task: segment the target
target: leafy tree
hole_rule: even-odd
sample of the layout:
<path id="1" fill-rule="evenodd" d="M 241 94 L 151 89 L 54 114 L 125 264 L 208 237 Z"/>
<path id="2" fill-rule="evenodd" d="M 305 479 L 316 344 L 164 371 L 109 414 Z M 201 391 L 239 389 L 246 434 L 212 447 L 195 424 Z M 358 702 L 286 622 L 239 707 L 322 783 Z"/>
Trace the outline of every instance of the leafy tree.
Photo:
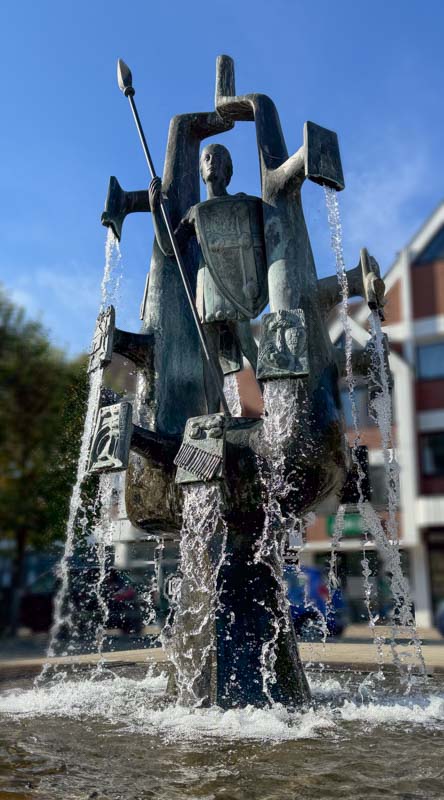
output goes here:
<path id="1" fill-rule="evenodd" d="M 12 539 L 15 543 L 15 553 L 12 589 L 11 630 L 16 629 L 20 597 L 24 581 L 24 557 L 27 546 L 47 550 L 57 541 L 63 541 L 71 491 L 74 482 L 88 386 L 84 357 L 70 360 L 51 344 L 41 323 L 27 319 L 23 310 L 12 303 L 0 286 L 0 537 Z"/>

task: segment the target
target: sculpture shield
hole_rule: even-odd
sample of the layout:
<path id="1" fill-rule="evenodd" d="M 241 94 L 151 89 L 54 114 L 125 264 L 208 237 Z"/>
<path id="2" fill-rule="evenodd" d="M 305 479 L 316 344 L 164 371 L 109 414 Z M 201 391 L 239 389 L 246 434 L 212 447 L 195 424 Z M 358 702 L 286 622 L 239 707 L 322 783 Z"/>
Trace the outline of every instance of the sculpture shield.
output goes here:
<path id="1" fill-rule="evenodd" d="M 195 206 L 195 227 L 205 263 L 219 291 L 242 313 L 247 317 L 254 318 L 264 309 L 268 301 L 268 286 L 262 211 L 262 201 L 256 197 L 240 194 L 210 199 Z"/>

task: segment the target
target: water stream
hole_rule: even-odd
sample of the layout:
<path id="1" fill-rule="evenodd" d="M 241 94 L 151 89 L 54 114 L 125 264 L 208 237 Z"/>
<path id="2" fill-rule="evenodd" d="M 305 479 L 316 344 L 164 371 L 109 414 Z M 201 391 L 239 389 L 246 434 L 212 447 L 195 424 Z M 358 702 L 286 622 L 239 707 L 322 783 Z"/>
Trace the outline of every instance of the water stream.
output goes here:
<path id="1" fill-rule="evenodd" d="M 372 379 L 377 388 L 372 400 L 371 407 L 379 429 L 383 454 L 388 495 L 388 515 L 387 530 L 384 530 L 383 523 L 369 503 L 364 501 L 362 488 L 365 475 L 357 455 L 357 448 L 361 441 L 355 395 L 356 382 L 353 374 L 352 359 L 353 341 L 349 317 L 349 295 L 343 247 L 341 219 L 337 191 L 324 186 L 332 246 L 335 257 L 337 275 L 342 297 L 340 312 L 345 338 L 345 372 L 351 405 L 353 433 L 352 458 L 357 469 L 358 509 L 364 524 L 365 536 L 362 560 L 362 569 L 365 602 L 377 652 L 378 664 L 382 663 L 382 639 L 377 632 L 378 615 L 372 611 L 372 600 L 371 571 L 366 553 L 366 547 L 369 543 L 368 534 L 372 536 L 382 558 L 389 579 L 394 605 L 391 623 L 391 645 L 393 661 L 403 674 L 406 670 L 409 677 L 413 666 L 424 674 L 425 668 L 419 639 L 416 630 L 408 583 L 402 571 L 397 522 L 397 512 L 399 508 L 399 491 L 398 470 L 392 439 L 392 414 L 389 378 L 385 367 L 383 335 L 378 312 L 372 312 L 370 316 L 371 332 L 374 344 Z M 413 654 L 397 640 L 408 629 L 410 642 L 413 647 Z"/>
<path id="2" fill-rule="evenodd" d="M 89 374 L 89 388 L 76 477 L 70 501 L 64 553 L 59 566 L 59 575 L 60 585 L 54 601 L 53 622 L 51 629 L 47 657 L 54 657 L 62 630 L 71 642 L 70 650 L 74 650 L 74 641 L 79 637 L 75 625 L 75 615 L 69 595 L 70 563 L 75 551 L 78 526 L 82 533 L 81 538 L 87 539 L 89 518 L 97 516 L 99 509 L 100 514 L 95 527 L 95 539 L 97 544 L 98 570 L 98 578 L 95 590 L 100 608 L 105 616 L 97 632 L 97 645 L 102 649 L 104 625 L 106 620 L 106 605 L 102 593 L 105 571 L 106 546 L 110 537 L 110 529 L 109 518 L 106 510 L 111 501 L 111 489 L 110 476 L 101 474 L 96 496 L 90 508 L 82 496 L 82 488 L 86 477 L 91 440 L 100 403 L 103 380 L 103 368 L 98 368 Z M 105 245 L 105 262 L 101 288 L 101 300 L 100 311 L 104 311 L 107 306 L 116 302 L 122 273 L 122 262 L 119 243 L 109 227 Z M 47 670 L 46 665 L 40 677 L 45 677 Z"/>
<path id="3" fill-rule="evenodd" d="M 391 621 L 393 658 L 402 665 L 413 666 L 416 659 L 421 672 L 425 674 L 425 667 L 420 640 L 418 636 L 408 582 L 402 571 L 399 543 L 399 530 L 397 513 L 399 509 L 399 467 L 396 457 L 395 444 L 392 440 L 392 406 L 389 376 L 387 372 L 384 354 L 384 342 L 380 318 L 377 312 L 373 311 L 370 316 L 370 329 L 374 344 L 374 352 L 372 370 L 372 379 L 378 390 L 374 394 L 370 404 L 371 410 L 375 418 L 380 432 L 383 454 L 388 500 L 388 517 L 384 531 L 380 518 L 367 503 L 364 513 L 368 528 L 377 543 L 387 571 L 391 576 L 391 587 L 394 603 L 394 609 Z M 410 637 L 410 642 L 414 650 L 414 658 L 408 651 L 399 653 L 399 647 L 393 646 L 397 639 L 407 632 Z"/>
<path id="4" fill-rule="evenodd" d="M 216 616 L 219 609 L 222 586 L 218 586 L 219 573 L 226 557 L 227 528 L 222 516 L 223 506 L 223 490 L 219 484 L 196 483 L 185 486 L 183 490 L 182 526 L 180 536 L 180 557 L 179 572 L 181 579 L 176 588 L 176 594 L 173 600 L 169 618 L 161 634 L 161 642 L 175 670 L 175 692 L 179 703 L 199 705 L 204 697 L 211 698 L 211 680 L 206 682 L 212 670 L 211 665 L 216 653 Z"/>
<path id="5" fill-rule="evenodd" d="M 266 382 L 264 389 L 264 411 L 262 435 L 268 451 L 267 459 L 268 465 L 265 471 L 259 464 L 259 476 L 262 481 L 264 517 L 263 531 L 256 545 L 255 560 L 264 563 L 271 572 L 277 587 L 277 598 L 276 609 L 268 608 L 272 618 L 272 636 L 262 644 L 261 666 L 263 691 L 271 704 L 273 702 L 271 689 L 276 682 L 276 672 L 277 648 L 280 633 L 287 631 L 291 623 L 287 586 L 284 576 L 284 555 L 290 528 L 294 528 L 296 521 L 286 517 L 282 511 L 282 503 L 290 491 L 294 490 L 295 474 L 288 478 L 285 461 L 285 456 L 289 441 L 294 435 L 294 423 L 304 405 L 299 395 L 301 387 L 297 381 L 288 379 Z"/>
<path id="6" fill-rule="evenodd" d="M 114 477 L 112 473 L 105 473 L 100 476 L 98 499 L 100 506 L 100 510 L 93 534 L 96 556 L 98 564 L 98 573 L 96 582 L 92 589 L 96 596 L 99 610 L 99 618 L 95 634 L 95 651 L 99 654 L 98 670 L 102 669 L 103 665 L 102 660 L 109 610 L 104 593 L 105 583 L 107 575 L 107 554 L 112 543 L 113 533 L 111 514 L 113 495 Z"/>

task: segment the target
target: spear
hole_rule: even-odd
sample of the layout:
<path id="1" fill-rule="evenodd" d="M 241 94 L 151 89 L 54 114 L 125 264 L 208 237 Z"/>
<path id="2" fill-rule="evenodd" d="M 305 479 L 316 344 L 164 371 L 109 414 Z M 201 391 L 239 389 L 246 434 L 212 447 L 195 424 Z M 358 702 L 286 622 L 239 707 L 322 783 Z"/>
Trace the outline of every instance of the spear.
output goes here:
<path id="1" fill-rule="evenodd" d="M 209 367 L 218 392 L 223 411 L 227 417 L 231 416 L 223 390 L 223 386 L 215 363 L 209 351 L 201 321 L 199 317 L 184 262 L 178 246 L 165 200 L 161 194 L 160 201 L 160 207 L 162 215 L 170 240 L 196 327 L 203 353 Z M 148 166 L 151 178 L 157 177 L 155 169 L 134 100 L 135 90 L 132 84 L 132 75 L 130 70 L 123 60 L 119 58 L 117 66 L 117 75 L 119 88 L 128 99 Z"/>

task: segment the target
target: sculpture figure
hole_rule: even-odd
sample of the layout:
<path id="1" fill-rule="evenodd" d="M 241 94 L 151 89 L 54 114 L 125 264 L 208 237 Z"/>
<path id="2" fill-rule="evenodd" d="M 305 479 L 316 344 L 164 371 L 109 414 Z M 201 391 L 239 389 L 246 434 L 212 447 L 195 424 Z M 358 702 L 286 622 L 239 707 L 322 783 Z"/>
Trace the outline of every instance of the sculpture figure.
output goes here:
<path id="1" fill-rule="evenodd" d="M 276 701 L 298 707 L 307 701 L 309 693 L 282 590 L 279 554 L 287 520 L 301 516 L 330 494 L 345 502 L 353 467 L 344 431 L 338 383 L 345 370 L 343 353 L 330 343 L 325 316 L 341 298 L 336 278 L 318 280 L 302 208 L 301 187 L 305 177 L 341 191 L 344 184 L 336 134 L 309 122 L 304 125 L 304 145 L 289 158 L 276 109 L 271 99 L 261 94 L 235 95 L 233 60 L 223 55 L 217 61 L 215 111 L 174 117 L 171 121 L 163 179 L 153 179 L 148 192 L 125 193 L 112 177 L 102 221 L 120 237 L 125 214 L 143 210 L 152 212 L 156 237 L 142 309 L 142 333 L 132 335 L 115 328 L 113 313 L 101 318 L 91 368 L 106 367 L 113 349 L 135 361 L 140 380 L 131 423 L 127 407 L 103 415 L 104 436 L 98 423 L 91 460 L 91 470 L 126 468 L 126 510 L 133 527 L 145 535 L 178 539 L 181 521 L 183 486 L 218 486 L 221 524 L 201 543 L 199 568 L 203 574 L 216 575 L 220 601 L 214 609 L 214 600 L 203 589 L 193 613 L 183 615 L 180 633 L 184 661 L 199 650 L 200 666 L 192 697 L 202 704 L 215 703 L 227 707 Z M 219 396 L 200 352 L 196 319 L 173 253 L 184 263 L 211 356 L 219 362 L 218 374 L 236 370 L 242 353 L 256 369 L 259 381 L 270 384 L 288 405 L 285 432 L 276 442 L 266 420 L 235 418 L 219 411 Z M 232 169 L 229 152 L 219 144 L 206 145 L 199 157 L 200 142 L 228 130 L 238 121 L 255 122 L 261 177 L 261 198 L 226 193 Z M 362 295 L 373 307 L 382 308 L 384 288 L 376 262 L 364 250 L 358 267 L 348 272 L 350 295 Z M 258 354 L 248 322 L 262 312 L 269 300 L 270 310 L 263 318 Z M 357 372 L 366 376 L 371 363 L 370 349 L 353 354 Z M 195 589 L 189 575 L 183 575 L 182 602 L 191 606 Z M 164 207 L 159 213 L 160 192 L 177 236 L 166 235 Z M 121 87 L 132 103 L 133 90 L 128 69 Z M 207 190 L 207 201 L 199 199 L 199 165 Z M 281 524 L 270 520 L 270 508 L 278 503 Z M 264 678 L 264 664 L 268 657 L 272 674 L 268 685 Z"/>
<path id="2" fill-rule="evenodd" d="M 219 366 L 222 383 L 224 374 L 240 368 L 241 353 L 245 356 L 256 371 L 257 361 L 257 346 L 251 331 L 250 319 L 255 318 L 264 308 L 268 298 L 264 239 L 260 199 L 239 193 L 231 197 L 226 192 L 233 170 L 231 157 L 228 150 L 221 144 L 210 144 L 203 149 L 200 159 L 200 173 L 207 188 L 207 200 L 190 208 L 174 232 L 179 246 L 184 251 L 190 238 L 195 236 L 200 247 L 196 294 L 196 304 L 211 354 Z M 159 209 L 160 178 L 152 179 L 149 190 L 150 204 L 157 241 L 163 253 L 168 256 L 174 255 Z M 210 372 L 204 364 L 204 380 L 208 414 L 216 413 L 219 409 L 219 398 Z M 219 360 L 221 354 L 225 367 L 224 371 Z"/>

